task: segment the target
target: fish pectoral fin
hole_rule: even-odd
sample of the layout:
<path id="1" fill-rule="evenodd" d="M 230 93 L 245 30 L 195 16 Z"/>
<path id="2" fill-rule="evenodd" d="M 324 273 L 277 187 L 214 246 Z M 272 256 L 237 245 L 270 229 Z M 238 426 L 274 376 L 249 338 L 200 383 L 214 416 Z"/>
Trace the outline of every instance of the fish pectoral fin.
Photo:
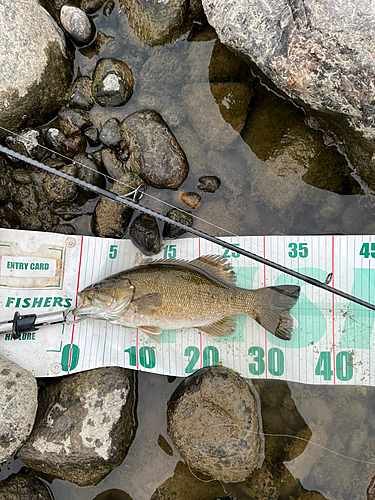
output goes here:
<path id="1" fill-rule="evenodd" d="M 135 308 L 135 312 L 140 314 L 147 315 L 152 314 L 158 308 L 162 306 L 163 302 L 162 293 L 152 293 L 154 294 L 149 294 L 141 296 L 131 302 Z"/>
<path id="2" fill-rule="evenodd" d="M 202 326 L 195 327 L 204 332 L 216 337 L 225 337 L 233 334 L 236 328 L 237 324 L 237 320 L 236 316 L 227 316 L 211 324 Z"/>
<path id="3" fill-rule="evenodd" d="M 139 326 L 138 328 L 150 338 L 157 343 L 160 343 L 158 336 L 162 333 L 162 329 L 158 327 L 144 326 Z"/>

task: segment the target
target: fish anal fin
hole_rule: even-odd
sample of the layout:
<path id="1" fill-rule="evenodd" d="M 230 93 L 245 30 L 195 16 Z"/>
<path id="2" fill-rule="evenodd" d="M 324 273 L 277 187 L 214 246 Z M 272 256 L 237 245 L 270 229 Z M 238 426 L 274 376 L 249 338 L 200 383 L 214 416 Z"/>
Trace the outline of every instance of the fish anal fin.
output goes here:
<path id="1" fill-rule="evenodd" d="M 162 306 L 163 302 L 162 293 L 152 293 L 154 294 L 149 294 L 141 296 L 131 302 L 135 308 L 135 312 L 144 315 L 153 314 L 158 308 Z"/>
<path id="2" fill-rule="evenodd" d="M 205 255 L 200 257 L 189 262 L 189 264 L 194 266 L 198 268 L 203 271 L 207 272 L 218 279 L 225 282 L 229 284 L 236 284 L 237 280 L 237 276 L 233 270 L 231 263 L 225 258 L 221 256 L 217 255 Z"/>
<path id="3" fill-rule="evenodd" d="M 208 325 L 198 326 L 196 328 L 215 337 L 226 337 L 234 333 L 237 325 L 237 321 L 236 316 L 227 316 L 215 322 Z"/>
<path id="4" fill-rule="evenodd" d="M 157 343 L 160 343 L 158 336 L 162 333 L 162 329 L 158 327 L 146 326 L 139 326 L 138 328 L 145 334 L 150 338 Z"/>

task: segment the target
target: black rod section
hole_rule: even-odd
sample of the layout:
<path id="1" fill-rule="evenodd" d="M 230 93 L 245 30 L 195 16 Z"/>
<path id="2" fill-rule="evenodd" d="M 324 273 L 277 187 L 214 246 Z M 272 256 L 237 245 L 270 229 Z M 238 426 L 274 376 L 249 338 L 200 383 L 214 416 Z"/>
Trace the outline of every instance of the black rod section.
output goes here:
<path id="1" fill-rule="evenodd" d="M 290 275 L 307 283 L 320 288 L 372 310 L 375 310 L 375 305 L 335 288 L 308 276 L 257 255 L 199 230 L 184 225 L 165 216 L 115 194 L 105 189 L 98 187 L 53 168 L 16 152 L 10 149 L 0 145 L 0 151 L 6 154 L 65 179 L 101 195 L 146 214 L 183 229 L 190 233 L 245 256 L 277 270 Z"/>

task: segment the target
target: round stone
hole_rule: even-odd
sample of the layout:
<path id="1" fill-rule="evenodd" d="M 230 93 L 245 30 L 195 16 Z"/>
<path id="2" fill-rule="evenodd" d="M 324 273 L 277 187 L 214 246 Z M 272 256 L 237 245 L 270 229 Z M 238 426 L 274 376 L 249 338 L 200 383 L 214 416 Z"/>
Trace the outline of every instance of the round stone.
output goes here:
<path id="1" fill-rule="evenodd" d="M 94 32 L 91 23 L 89 19 L 84 11 L 76 7 L 68 5 L 63 5 L 60 12 L 60 20 L 62 25 L 75 42 L 81 45 L 86 45 L 92 40 Z"/>
<path id="2" fill-rule="evenodd" d="M 157 254 L 161 251 L 161 239 L 156 219 L 145 214 L 140 214 L 133 222 L 130 227 L 130 236 L 134 244 L 146 255 Z"/>
<path id="3" fill-rule="evenodd" d="M 168 405 L 168 433 L 181 456 L 190 467 L 209 475 L 214 479 L 226 482 L 237 482 L 245 480 L 259 464 L 261 440 L 258 431 L 259 425 L 257 403 L 246 380 L 233 371 L 223 367 L 208 367 L 200 370 L 184 380 L 172 395 Z"/>
<path id="4" fill-rule="evenodd" d="M 87 111 L 91 109 L 95 103 L 94 99 L 92 95 L 91 87 L 92 83 L 90 78 L 86 76 L 83 76 L 76 79 L 71 88 L 69 96 L 69 106 L 73 108 L 77 108 L 82 109 Z"/>
<path id="5" fill-rule="evenodd" d="M 176 209 L 172 209 L 167 212 L 166 216 L 175 221 L 183 224 L 189 227 L 193 227 L 193 216 L 186 212 Z M 163 233 L 163 238 L 172 239 L 177 238 L 181 236 L 187 232 L 185 230 L 174 225 L 166 222 L 164 226 Z"/>
<path id="6" fill-rule="evenodd" d="M 201 198 L 199 194 L 192 192 L 185 192 L 180 195 L 180 197 L 181 201 L 186 205 L 193 209 L 197 208 L 200 203 Z"/>
<path id="7" fill-rule="evenodd" d="M 199 180 L 198 189 L 205 192 L 213 193 L 219 188 L 220 184 L 221 183 L 219 178 L 215 176 L 203 176 L 199 178 Z"/>
<path id="8" fill-rule="evenodd" d="M 122 137 L 119 120 L 116 118 L 111 118 L 106 121 L 101 130 L 99 135 L 99 139 L 102 144 L 110 148 L 114 149 L 118 149 L 122 140 Z"/>
<path id="9" fill-rule="evenodd" d="M 124 105 L 130 98 L 133 92 L 134 82 L 133 76 L 129 67 L 123 62 L 117 59 L 111 58 L 99 59 L 93 74 L 92 89 L 92 93 L 95 100 L 103 107 L 115 107 Z"/>

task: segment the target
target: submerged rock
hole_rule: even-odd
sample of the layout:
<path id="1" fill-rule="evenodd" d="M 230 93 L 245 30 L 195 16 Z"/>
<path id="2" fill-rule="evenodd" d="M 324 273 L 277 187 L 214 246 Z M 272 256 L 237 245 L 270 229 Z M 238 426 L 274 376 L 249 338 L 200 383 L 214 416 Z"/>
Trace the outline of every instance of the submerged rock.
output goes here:
<path id="1" fill-rule="evenodd" d="M 86 76 L 81 76 L 76 79 L 72 86 L 69 93 L 68 100 L 69 106 L 73 108 L 78 108 L 86 111 L 90 110 L 93 106 L 95 102 L 92 93 L 91 88 L 92 82 L 90 78 Z"/>
<path id="2" fill-rule="evenodd" d="M 91 147 L 95 147 L 100 145 L 99 136 L 99 132 L 97 128 L 95 127 L 90 127 L 86 129 L 85 129 L 83 133 L 87 141 Z"/>
<path id="3" fill-rule="evenodd" d="M 126 171 L 123 163 L 118 157 L 114 151 L 109 148 L 105 147 L 101 150 L 101 158 L 104 168 L 108 174 L 111 179 L 117 179 L 123 175 Z"/>
<path id="4" fill-rule="evenodd" d="M 44 145 L 43 133 L 39 130 L 33 129 L 28 128 L 20 132 L 16 135 L 10 134 L 5 137 L 5 141 L 7 146 L 17 152 L 25 156 L 29 157 L 38 161 L 42 160 L 48 153 Z"/>
<path id="5" fill-rule="evenodd" d="M 167 212 L 166 216 L 175 221 L 183 224 L 189 227 L 193 227 L 193 216 L 186 212 L 176 209 L 172 209 Z M 163 238 L 172 239 L 177 238 L 181 236 L 187 232 L 185 230 L 173 225 L 166 222 L 164 226 L 163 233 Z"/>
<path id="6" fill-rule="evenodd" d="M 73 158 L 73 163 L 76 167 L 76 174 L 79 179 L 99 187 L 104 187 L 105 183 L 105 179 L 101 171 L 99 166 L 94 158 L 91 154 L 85 153 L 81 153 Z M 96 196 L 96 194 L 92 192 L 85 189 L 85 191 L 90 193 L 92 195 Z"/>
<path id="7" fill-rule="evenodd" d="M 44 122 L 52 116 L 62 105 L 72 77 L 72 67 L 71 60 L 67 52 L 64 34 L 48 13 L 41 6 L 37 0 L 24 0 L 20 2 L 0 2 L 0 65 L 1 69 L 0 84 L 0 125 L 11 130 L 19 129 L 26 123 L 30 126 Z"/>
<path id="8" fill-rule="evenodd" d="M 82 0 L 81 5 L 81 7 L 86 13 L 90 14 L 94 13 L 101 8 L 106 1 L 107 0 Z"/>
<path id="9" fill-rule="evenodd" d="M 134 81 L 131 69 L 123 62 L 117 59 L 110 58 L 100 59 L 97 64 L 92 77 L 92 93 L 95 100 L 103 107 L 115 107 L 124 105 L 131 97 L 133 92 Z"/>
<path id="10" fill-rule="evenodd" d="M 84 111 L 77 109 L 63 108 L 58 112 L 59 125 L 62 132 L 68 136 L 74 136 L 80 134 L 84 129 L 89 127 L 93 125 L 89 114 Z"/>
<path id="11" fill-rule="evenodd" d="M 192 192 L 182 192 L 180 196 L 181 201 L 186 205 L 193 209 L 197 208 L 199 206 L 201 199 L 200 195 L 196 193 Z"/>
<path id="12" fill-rule="evenodd" d="M 38 393 L 36 379 L 32 374 L 15 363 L 0 356 L 0 406 L 1 410 L 0 423 L 0 464 L 12 456 L 26 440 L 31 432 L 34 424 L 38 404 L 37 395 Z"/>
<path id="13" fill-rule="evenodd" d="M 9 478 L 0 482 L 0 500 L 53 500 L 51 492 L 44 483 L 33 476 L 20 473 L 20 474 L 10 476 Z"/>
<path id="14" fill-rule="evenodd" d="M 230 369 L 218 367 L 207 367 L 198 371 L 184 380 L 172 395 L 168 405 L 168 433 L 180 454 L 190 467 L 210 475 L 214 479 L 226 482 L 236 482 L 245 480 L 258 465 L 260 457 L 261 440 L 257 433 L 259 428 L 257 404 L 248 384 L 245 380 Z"/>
<path id="15" fill-rule="evenodd" d="M 75 183 L 57 176 L 51 173 L 46 175 L 44 180 L 43 187 L 48 199 L 52 201 L 58 202 L 71 201 L 76 197 L 78 192 L 78 188 Z M 74 177 L 77 172 L 76 166 L 74 164 L 65 166 L 60 169 L 63 172 L 69 175 Z"/>
<path id="16" fill-rule="evenodd" d="M 95 235 L 105 237 L 122 238 L 125 234 L 134 211 L 134 210 L 115 201 L 102 197 L 99 201 L 95 209 L 92 219 L 92 230 Z M 144 184 L 142 180 L 138 175 L 131 173 L 125 173 L 112 184 L 109 191 L 121 196 L 129 193 L 138 187 L 139 185 Z"/>
<path id="17" fill-rule="evenodd" d="M 146 255 L 158 254 L 161 249 L 161 239 L 156 219 L 145 214 L 139 214 L 130 226 L 130 236 L 134 244 Z"/>
<path id="18" fill-rule="evenodd" d="M 155 2 L 150 2 L 146 0 L 120 0 L 120 4 L 124 7 L 130 25 L 135 31 L 141 40 L 151 46 L 163 44 L 169 42 L 176 36 L 182 34 L 180 29 L 187 17 L 189 0 L 166 0 Z"/>
<path id="19" fill-rule="evenodd" d="M 72 38 L 75 42 L 81 45 L 86 45 L 93 39 L 94 31 L 90 21 L 84 11 L 74 6 L 68 5 L 63 5 L 60 12 L 60 17 L 61 23 L 64 28 Z"/>
<path id="20" fill-rule="evenodd" d="M 202 0 L 203 5 L 208 21 L 215 29 L 221 42 L 253 63 L 284 92 L 290 97 L 304 102 L 315 109 L 339 113 L 343 113 L 354 128 L 369 138 L 375 138 L 374 89 L 375 61 L 375 16 L 372 4 L 366 0 L 358 0 L 354 5 L 350 2 L 341 3 L 334 0 L 286 1 L 272 0 L 265 2 L 254 0 Z"/>
<path id="21" fill-rule="evenodd" d="M 219 178 L 215 176 L 203 176 L 199 178 L 199 180 L 198 189 L 205 192 L 214 193 L 219 187 L 221 183 Z"/>
<path id="22" fill-rule="evenodd" d="M 122 136 L 120 126 L 120 121 L 116 118 L 109 118 L 104 124 L 100 132 L 99 137 L 100 142 L 105 146 L 114 149 L 118 149 L 122 140 Z"/>
<path id="23" fill-rule="evenodd" d="M 132 170 L 145 180 L 147 184 L 153 187 L 161 189 L 177 189 L 185 180 L 188 174 L 189 168 L 185 154 L 179 145 L 176 139 L 161 116 L 156 111 L 150 110 L 138 111 L 128 116 L 121 124 L 125 139 L 128 145 L 130 154 L 129 162 Z"/>
<path id="24" fill-rule="evenodd" d="M 133 413 L 134 397 L 134 381 L 132 371 L 117 367 L 109 367 L 92 370 L 67 377 L 50 383 L 40 391 L 38 412 L 35 426 L 28 441 L 19 452 L 19 458 L 32 469 L 49 474 L 82 486 L 94 485 L 101 481 L 111 470 L 123 461 L 134 436 L 135 424 Z"/>

